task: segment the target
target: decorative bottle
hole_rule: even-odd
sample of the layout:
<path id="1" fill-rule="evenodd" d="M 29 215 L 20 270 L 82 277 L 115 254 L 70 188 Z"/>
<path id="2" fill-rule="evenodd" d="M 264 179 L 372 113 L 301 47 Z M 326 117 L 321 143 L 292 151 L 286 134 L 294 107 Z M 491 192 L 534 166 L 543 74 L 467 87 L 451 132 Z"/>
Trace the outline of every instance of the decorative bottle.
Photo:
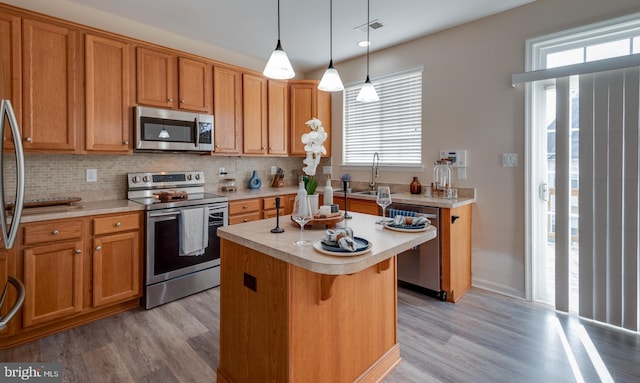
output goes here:
<path id="1" fill-rule="evenodd" d="M 333 203 L 333 190 L 331 184 L 331 179 L 329 178 L 326 180 L 326 184 L 324 190 L 324 194 L 323 196 L 324 200 L 323 205 L 332 205 Z"/>
<path id="2" fill-rule="evenodd" d="M 413 181 L 410 184 L 410 193 L 413 194 L 420 194 L 421 192 L 421 185 L 419 181 L 418 182 L 418 177 L 413 177 Z"/>

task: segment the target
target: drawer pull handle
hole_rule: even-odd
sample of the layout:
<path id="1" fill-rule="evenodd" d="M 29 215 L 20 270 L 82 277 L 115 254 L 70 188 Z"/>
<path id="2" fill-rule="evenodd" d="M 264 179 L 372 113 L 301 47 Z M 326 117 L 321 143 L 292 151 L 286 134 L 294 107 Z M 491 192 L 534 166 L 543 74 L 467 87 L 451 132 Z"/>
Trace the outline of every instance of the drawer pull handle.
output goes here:
<path id="1" fill-rule="evenodd" d="M 97 246 L 96 246 L 95 250 L 97 251 L 101 251 L 102 249 L 103 248 L 99 245 Z"/>
<path id="2" fill-rule="evenodd" d="M 32 138 L 30 137 L 26 137 L 26 142 L 31 143 L 32 142 Z"/>
<path id="3" fill-rule="evenodd" d="M 167 101 L 169 102 L 173 102 L 173 98 L 168 98 Z"/>
<path id="4" fill-rule="evenodd" d="M 124 145 L 129 145 L 129 141 L 124 141 Z"/>
<path id="5" fill-rule="evenodd" d="M 248 205 L 244 205 L 243 208 L 243 209 L 247 209 L 248 207 Z"/>
<path id="6" fill-rule="evenodd" d="M 244 221 L 242 222 L 248 222 L 248 219 L 246 218 L 242 220 Z"/>
<path id="7" fill-rule="evenodd" d="M 52 233 L 52 235 L 56 236 L 59 235 L 59 231 L 57 230 L 53 230 Z"/>
<path id="8" fill-rule="evenodd" d="M 80 249 L 76 249 L 75 252 L 77 254 L 81 254 L 82 252 L 82 250 Z"/>
<path id="9" fill-rule="evenodd" d="M 121 223 L 120 222 L 116 222 L 115 225 L 115 227 L 121 227 Z"/>

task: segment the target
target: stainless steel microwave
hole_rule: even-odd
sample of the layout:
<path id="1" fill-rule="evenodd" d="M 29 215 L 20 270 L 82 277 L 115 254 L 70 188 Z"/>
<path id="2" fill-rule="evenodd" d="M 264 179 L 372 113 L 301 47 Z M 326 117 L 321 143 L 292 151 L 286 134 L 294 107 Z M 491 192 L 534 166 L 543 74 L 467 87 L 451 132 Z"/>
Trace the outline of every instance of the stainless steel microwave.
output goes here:
<path id="1" fill-rule="evenodd" d="M 213 151 L 214 133 L 214 119 L 213 115 L 137 106 L 135 110 L 136 142 L 135 151 L 174 151 L 209 152 Z"/>

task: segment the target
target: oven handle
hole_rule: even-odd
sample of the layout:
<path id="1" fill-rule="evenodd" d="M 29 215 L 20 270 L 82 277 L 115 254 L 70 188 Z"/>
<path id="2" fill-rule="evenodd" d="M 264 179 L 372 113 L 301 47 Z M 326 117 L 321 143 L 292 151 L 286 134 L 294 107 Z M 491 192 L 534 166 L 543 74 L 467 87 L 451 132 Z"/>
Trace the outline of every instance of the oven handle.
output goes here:
<path id="1" fill-rule="evenodd" d="M 149 218 L 163 217 L 166 216 L 176 216 L 180 214 L 180 211 L 172 211 L 174 212 L 159 213 L 161 212 L 155 213 L 149 213 Z M 210 217 L 212 214 L 221 212 L 225 212 L 225 210 L 221 209 L 210 209 L 209 212 Z"/>

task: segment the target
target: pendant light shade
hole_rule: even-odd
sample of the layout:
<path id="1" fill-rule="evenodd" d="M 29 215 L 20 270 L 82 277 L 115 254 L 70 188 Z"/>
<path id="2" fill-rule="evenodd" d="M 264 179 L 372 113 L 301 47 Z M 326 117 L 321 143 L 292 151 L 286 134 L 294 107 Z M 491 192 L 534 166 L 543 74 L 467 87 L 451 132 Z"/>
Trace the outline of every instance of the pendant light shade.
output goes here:
<path id="1" fill-rule="evenodd" d="M 332 53 L 332 0 L 330 0 L 330 61 L 329 65 L 324 74 L 318 86 L 319 90 L 331 92 L 344 90 L 343 84 L 337 71 L 333 66 Z"/>
<path id="2" fill-rule="evenodd" d="M 374 86 L 371 82 L 369 76 L 369 49 L 370 43 L 367 46 L 367 75 L 366 80 L 357 97 L 355 101 L 362 102 L 375 102 L 380 101 L 376 91 Z M 367 0 L 367 41 L 371 42 L 369 36 L 370 26 L 370 4 L 370 0 Z"/>
<path id="3" fill-rule="evenodd" d="M 282 47 L 280 39 L 280 1 L 278 0 L 278 13 L 277 20 L 278 38 L 276 48 L 272 53 L 263 71 L 264 75 L 269 78 L 282 80 L 283 79 L 289 79 L 294 77 L 295 73 L 286 53 Z"/>

